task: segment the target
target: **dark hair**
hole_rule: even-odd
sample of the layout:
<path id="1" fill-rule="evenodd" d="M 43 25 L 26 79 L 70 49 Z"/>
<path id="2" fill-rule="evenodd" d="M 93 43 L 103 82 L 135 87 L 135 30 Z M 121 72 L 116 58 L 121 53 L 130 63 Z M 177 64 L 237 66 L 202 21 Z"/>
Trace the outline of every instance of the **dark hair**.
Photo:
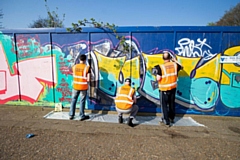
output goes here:
<path id="1" fill-rule="evenodd" d="M 127 82 L 131 83 L 131 79 L 130 78 L 126 78 L 125 81 L 126 82 Z"/>
<path id="2" fill-rule="evenodd" d="M 86 59 L 86 55 L 82 54 L 81 56 L 80 54 L 80 59 L 81 61 L 85 61 Z"/>
<path id="3" fill-rule="evenodd" d="M 171 58 L 170 54 L 168 52 L 164 52 L 163 55 L 163 61 L 164 60 L 170 60 Z M 167 56 L 164 55 L 165 54 L 167 54 Z"/>

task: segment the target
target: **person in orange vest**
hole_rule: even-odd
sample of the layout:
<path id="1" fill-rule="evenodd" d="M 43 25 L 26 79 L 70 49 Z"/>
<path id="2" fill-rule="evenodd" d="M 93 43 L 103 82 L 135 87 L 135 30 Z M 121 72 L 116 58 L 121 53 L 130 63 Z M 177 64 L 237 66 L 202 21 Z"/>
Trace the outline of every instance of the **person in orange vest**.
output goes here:
<path id="1" fill-rule="evenodd" d="M 134 125 L 132 121 L 135 117 L 138 111 L 138 107 L 136 104 L 135 89 L 131 87 L 131 80 L 130 78 L 126 78 L 125 80 L 125 84 L 121 87 L 118 88 L 117 95 L 115 99 L 116 110 L 118 113 L 118 121 L 119 123 L 123 123 L 123 114 L 130 114 L 127 124 L 132 127 L 134 127 Z"/>
<path id="2" fill-rule="evenodd" d="M 157 73 L 156 78 L 158 82 L 158 86 L 160 94 L 160 103 L 162 111 L 163 116 L 162 114 L 161 121 L 159 122 L 165 123 L 163 124 L 171 126 L 171 123 L 174 123 L 175 115 L 175 95 L 177 86 L 177 82 L 178 72 L 182 69 L 183 69 L 182 65 L 177 61 L 175 57 L 171 56 L 173 55 L 167 51 L 163 53 L 163 56 L 164 64 L 155 66 L 157 70 Z"/>
<path id="3" fill-rule="evenodd" d="M 88 87 L 88 83 L 90 80 L 90 67 L 85 64 L 86 62 L 86 55 L 82 55 L 84 54 L 80 55 L 80 63 L 73 65 L 72 69 L 73 73 L 73 78 L 72 95 L 72 99 L 69 114 L 69 118 L 70 120 L 74 119 L 76 107 L 76 104 L 79 96 L 80 94 L 80 111 L 79 116 L 81 121 L 91 118 L 87 115 L 86 116 L 84 112 L 85 108 L 85 104 L 87 93 Z"/>

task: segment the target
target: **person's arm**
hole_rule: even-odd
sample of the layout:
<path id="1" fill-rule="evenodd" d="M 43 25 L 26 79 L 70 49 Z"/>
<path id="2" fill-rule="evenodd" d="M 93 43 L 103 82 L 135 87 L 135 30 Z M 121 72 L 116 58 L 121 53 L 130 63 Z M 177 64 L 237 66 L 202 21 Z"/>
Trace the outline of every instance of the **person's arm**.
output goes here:
<path id="1" fill-rule="evenodd" d="M 75 66 L 78 62 L 79 64 L 80 58 L 81 53 L 79 52 L 78 52 L 76 57 L 74 59 L 74 64 Z"/>
<path id="2" fill-rule="evenodd" d="M 87 82 L 90 82 L 90 73 L 88 73 L 87 76 Z"/>
<path id="3" fill-rule="evenodd" d="M 175 58 L 171 58 L 173 59 L 171 60 L 177 64 L 177 71 L 181 71 L 179 70 L 183 69 L 183 67 Z"/>
<path id="4" fill-rule="evenodd" d="M 177 64 L 177 70 L 178 72 L 183 69 L 183 68 L 184 67 L 179 64 Z"/>
<path id="5" fill-rule="evenodd" d="M 90 66 L 88 69 L 87 78 L 87 82 L 90 82 L 90 77 L 91 73 Z"/>
<path id="6" fill-rule="evenodd" d="M 157 70 L 156 78 L 158 82 L 159 80 L 160 82 L 162 74 L 161 69 L 159 65 L 158 65 L 156 67 L 155 65 L 155 69 Z"/>
<path id="7" fill-rule="evenodd" d="M 137 100 L 135 96 L 134 97 L 134 104 L 138 103 L 137 102 Z"/>
<path id="8" fill-rule="evenodd" d="M 135 94 L 135 90 L 132 98 L 134 102 L 135 105 L 137 102 L 137 100 Z"/>
<path id="9" fill-rule="evenodd" d="M 69 65 L 68 69 L 69 69 L 70 72 L 73 72 L 73 69 L 75 65 Z"/>

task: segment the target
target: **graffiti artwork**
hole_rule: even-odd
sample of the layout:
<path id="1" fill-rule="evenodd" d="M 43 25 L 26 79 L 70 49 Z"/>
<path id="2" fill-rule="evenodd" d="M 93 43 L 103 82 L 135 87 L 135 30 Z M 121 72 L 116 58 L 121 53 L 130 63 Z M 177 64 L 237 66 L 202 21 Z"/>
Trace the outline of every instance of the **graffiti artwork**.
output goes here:
<path id="1" fill-rule="evenodd" d="M 123 85 L 125 78 L 131 77 L 132 81 L 132 85 L 136 90 L 137 101 L 141 112 L 161 112 L 159 94 L 156 78 L 154 74 L 154 66 L 158 65 L 163 63 L 162 57 L 163 51 L 170 51 L 184 67 L 179 73 L 178 77 L 176 97 L 176 112 L 181 113 L 219 115 L 240 116 L 240 62 L 236 63 L 221 63 L 221 56 L 231 56 L 240 57 L 240 38 L 237 39 L 236 45 L 228 46 L 220 41 L 218 43 L 210 36 L 196 34 L 196 36 L 184 34 L 177 36 L 176 43 L 172 48 L 162 48 L 164 41 L 158 46 L 145 43 L 144 36 L 126 35 L 124 44 L 121 44 L 117 39 L 110 38 L 106 33 L 97 40 L 91 41 L 87 38 L 83 38 L 69 43 L 67 34 L 59 41 L 57 37 L 50 41 L 44 35 L 34 34 L 18 34 L 14 36 L 8 34 L 0 33 L 0 104 L 28 105 L 43 106 L 54 106 L 55 103 L 61 102 L 65 107 L 69 107 L 71 102 L 72 77 L 71 66 L 77 62 L 80 54 L 85 54 L 88 58 L 88 63 L 91 67 L 91 80 L 86 107 L 89 109 L 106 110 L 115 110 L 114 99 L 116 96 L 117 87 Z M 130 49 L 126 52 L 121 45 L 128 45 Z M 220 45 L 225 49 L 219 50 Z M 149 43 L 155 40 L 150 38 Z"/>

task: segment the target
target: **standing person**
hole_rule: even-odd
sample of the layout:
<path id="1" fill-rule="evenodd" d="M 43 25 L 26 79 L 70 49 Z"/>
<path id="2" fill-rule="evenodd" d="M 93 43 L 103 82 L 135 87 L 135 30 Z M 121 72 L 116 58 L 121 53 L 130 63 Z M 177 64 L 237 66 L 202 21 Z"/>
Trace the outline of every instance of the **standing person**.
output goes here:
<path id="1" fill-rule="evenodd" d="M 69 113 L 69 119 L 71 120 L 73 119 L 75 115 L 76 105 L 78 98 L 79 94 L 80 96 L 80 111 L 79 116 L 81 121 L 88 119 L 89 119 L 89 116 L 84 114 L 86 98 L 87 94 L 88 87 L 88 83 L 90 80 L 90 67 L 85 64 L 86 62 L 86 55 L 82 55 L 84 54 L 80 55 L 80 62 L 79 64 L 75 64 L 72 68 L 73 74 L 73 79 L 72 100 Z"/>
<path id="2" fill-rule="evenodd" d="M 138 107 L 136 104 L 135 89 L 131 87 L 131 80 L 130 78 L 126 78 L 125 80 L 125 84 L 121 87 L 118 88 L 117 95 L 115 99 L 116 109 L 118 113 L 118 121 L 119 123 L 123 123 L 123 117 L 122 119 L 123 114 L 128 114 L 130 113 L 127 124 L 132 127 L 134 126 L 132 121 L 135 117 L 138 111 Z"/>
<path id="3" fill-rule="evenodd" d="M 177 60 L 168 52 L 164 52 L 163 55 L 164 64 L 155 66 L 157 70 L 157 73 L 156 78 L 158 82 L 158 84 L 160 95 L 160 102 L 162 110 L 163 115 L 161 119 L 161 122 L 165 124 L 170 126 L 170 123 L 174 123 L 175 113 L 175 96 L 177 85 L 177 80 L 178 72 L 183 68 Z"/>

